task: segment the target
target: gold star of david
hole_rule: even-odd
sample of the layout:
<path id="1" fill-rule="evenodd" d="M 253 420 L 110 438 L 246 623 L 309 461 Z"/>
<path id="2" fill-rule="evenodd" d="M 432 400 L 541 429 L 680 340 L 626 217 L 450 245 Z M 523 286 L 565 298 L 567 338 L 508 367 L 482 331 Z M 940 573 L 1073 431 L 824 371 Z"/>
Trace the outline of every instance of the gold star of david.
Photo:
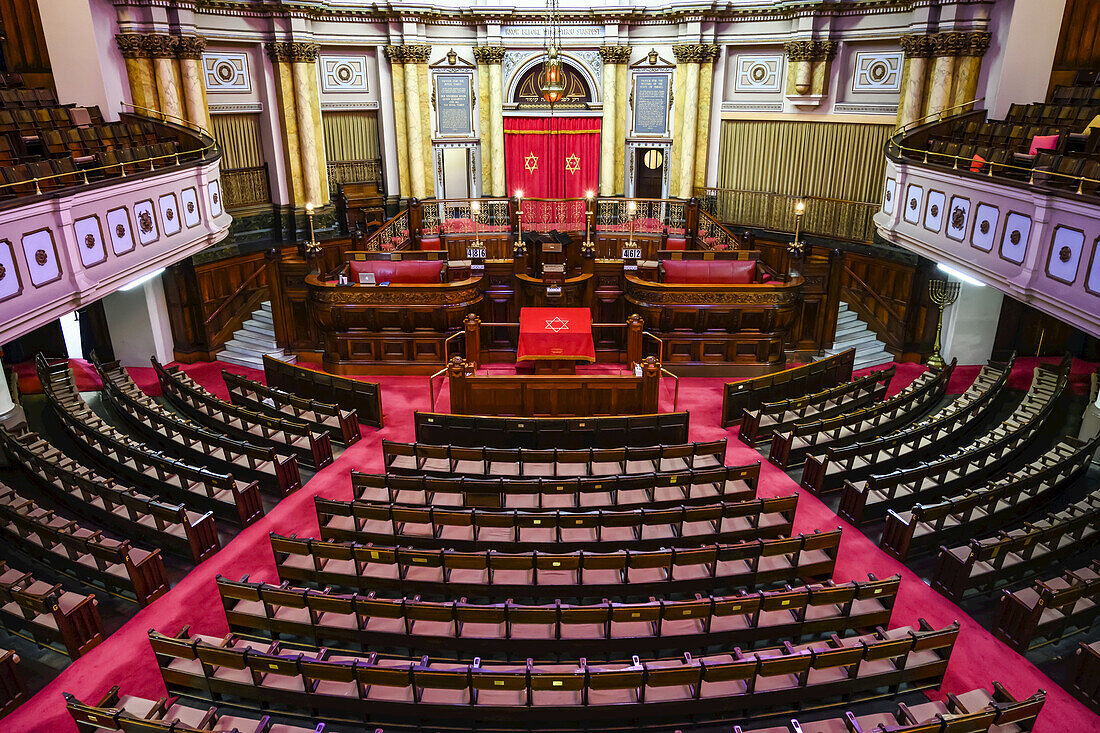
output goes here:
<path id="1" fill-rule="evenodd" d="M 565 170 L 573 175 L 579 171 L 580 163 L 579 155 L 572 154 L 566 158 Z"/>
<path id="2" fill-rule="evenodd" d="M 533 172 L 537 169 L 538 161 L 538 157 L 532 153 L 525 157 L 525 169 L 529 172 Z"/>

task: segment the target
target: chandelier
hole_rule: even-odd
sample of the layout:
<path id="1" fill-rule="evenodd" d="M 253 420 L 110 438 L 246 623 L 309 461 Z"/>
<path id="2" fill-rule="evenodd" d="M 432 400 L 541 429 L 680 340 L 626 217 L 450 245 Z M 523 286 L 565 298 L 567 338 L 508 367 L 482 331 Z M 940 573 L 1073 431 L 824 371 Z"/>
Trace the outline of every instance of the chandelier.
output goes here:
<path id="1" fill-rule="evenodd" d="M 537 78 L 537 85 L 542 97 L 551 107 L 564 97 L 566 89 L 564 73 L 559 55 L 561 32 L 560 18 L 557 0 L 548 0 L 548 22 L 545 33 L 546 49 L 546 60 Z"/>

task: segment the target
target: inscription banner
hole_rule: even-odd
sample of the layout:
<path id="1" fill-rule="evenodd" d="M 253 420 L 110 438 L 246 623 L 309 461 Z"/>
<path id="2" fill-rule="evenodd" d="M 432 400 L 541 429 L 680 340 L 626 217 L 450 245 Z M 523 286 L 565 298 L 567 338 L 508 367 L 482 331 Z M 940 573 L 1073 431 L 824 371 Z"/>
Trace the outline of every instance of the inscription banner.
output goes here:
<path id="1" fill-rule="evenodd" d="M 471 77 L 464 74 L 448 74 L 435 77 L 436 91 L 437 132 L 439 136 L 472 136 L 472 100 Z"/>
<path id="2" fill-rule="evenodd" d="M 633 134 L 665 137 L 668 133 L 668 118 L 670 79 L 669 74 L 639 74 L 634 77 L 633 122 Z"/>

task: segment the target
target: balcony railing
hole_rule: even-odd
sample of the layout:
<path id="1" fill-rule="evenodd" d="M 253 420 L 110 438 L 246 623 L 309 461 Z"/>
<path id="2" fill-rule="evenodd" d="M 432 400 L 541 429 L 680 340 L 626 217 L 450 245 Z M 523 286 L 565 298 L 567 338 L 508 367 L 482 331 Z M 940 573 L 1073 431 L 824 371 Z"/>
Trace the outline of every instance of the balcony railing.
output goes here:
<path id="1" fill-rule="evenodd" d="M 331 162 L 327 162 L 327 175 L 330 197 L 334 198 L 339 194 L 340 185 L 345 183 L 382 182 L 382 163 L 381 159 L 364 160 Z"/>
<path id="2" fill-rule="evenodd" d="M 794 206 L 799 199 L 805 202 L 805 213 L 802 218 L 801 229 L 802 233 L 829 238 L 859 242 L 871 242 L 875 231 L 873 216 L 879 207 L 879 203 L 814 196 L 800 196 L 770 192 L 708 187 L 696 190 L 696 195 L 703 199 L 705 209 L 719 220 L 734 228 L 748 227 L 789 233 L 795 229 Z"/>
<path id="3" fill-rule="evenodd" d="M 271 199 L 267 163 L 257 167 L 222 170 L 221 174 L 227 209 L 232 210 L 271 203 Z"/>

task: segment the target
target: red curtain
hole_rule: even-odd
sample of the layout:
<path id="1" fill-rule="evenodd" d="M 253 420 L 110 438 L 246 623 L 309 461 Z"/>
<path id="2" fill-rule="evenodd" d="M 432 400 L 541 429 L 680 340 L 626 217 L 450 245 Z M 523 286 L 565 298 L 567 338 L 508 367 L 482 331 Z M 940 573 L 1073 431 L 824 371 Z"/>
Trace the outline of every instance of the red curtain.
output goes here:
<path id="1" fill-rule="evenodd" d="M 508 117 L 504 119 L 506 180 L 508 196 L 514 196 L 518 190 L 527 198 L 582 198 L 590 191 L 595 192 L 598 184 L 601 118 L 595 117 L 551 117 Z"/>

